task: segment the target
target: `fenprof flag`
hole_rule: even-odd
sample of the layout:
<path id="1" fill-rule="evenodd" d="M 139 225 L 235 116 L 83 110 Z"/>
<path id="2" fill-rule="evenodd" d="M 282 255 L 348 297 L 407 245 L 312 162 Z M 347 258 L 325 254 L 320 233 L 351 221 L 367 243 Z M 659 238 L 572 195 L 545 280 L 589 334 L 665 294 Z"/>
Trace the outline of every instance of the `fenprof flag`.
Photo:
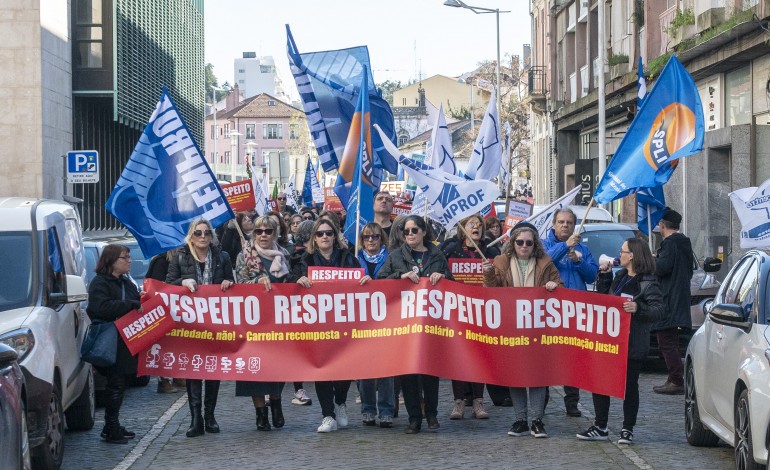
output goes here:
<path id="1" fill-rule="evenodd" d="M 165 86 L 159 101 L 128 162 L 106 204 L 106 209 L 122 223 L 136 238 L 144 255 L 148 258 L 183 245 L 188 226 L 194 219 L 205 218 L 215 227 L 234 217 L 226 198 L 182 118 Z"/>
<path id="2" fill-rule="evenodd" d="M 646 96 L 636 117 L 632 122 L 597 187 L 594 198 L 601 205 L 636 192 L 641 188 L 659 186 L 667 182 L 674 170 L 674 161 L 701 151 L 704 137 L 704 121 L 701 101 L 694 81 L 674 55 L 669 60 L 652 89 Z"/>
<path id="3" fill-rule="evenodd" d="M 770 178 L 759 187 L 751 187 L 741 189 L 728 194 L 741 223 L 740 240 L 740 248 L 770 247 Z"/>

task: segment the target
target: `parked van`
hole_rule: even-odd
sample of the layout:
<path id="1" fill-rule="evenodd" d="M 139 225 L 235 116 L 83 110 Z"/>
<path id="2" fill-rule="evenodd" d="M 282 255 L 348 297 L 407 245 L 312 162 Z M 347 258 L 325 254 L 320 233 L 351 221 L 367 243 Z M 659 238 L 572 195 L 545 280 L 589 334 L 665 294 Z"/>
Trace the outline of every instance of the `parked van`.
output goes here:
<path id="1" fill-rule="evenodd" d="M 79 217 L 72 206 L 60 201 L 20 198 L 0 198 L 0 251 L 4 254 L 3 265 L 0 271 L 0 341 L 16 350 L 19 364 L 25 377 L 28 432 L 33 464 L 35 468 L 58 469 L 63 459 L 65 417 L 68 430 L 88 430 L 94 426 L 95 407 L 93 379 L 90 365 L 80 360 L 80 349 L 89 321 L 82 303 L 87 300 L 85 263 Z"/>

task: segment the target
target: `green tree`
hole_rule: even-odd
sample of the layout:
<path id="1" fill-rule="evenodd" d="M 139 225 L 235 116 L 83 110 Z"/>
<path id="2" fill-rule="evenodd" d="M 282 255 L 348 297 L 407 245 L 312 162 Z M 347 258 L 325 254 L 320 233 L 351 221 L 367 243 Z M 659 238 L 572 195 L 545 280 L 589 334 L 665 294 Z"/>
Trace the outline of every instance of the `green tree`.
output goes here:
<path id="1" fill-rule="evenodd" d="M 383 98 L 387 101 L 390 106 L 393 106 L 393 93 L 399 89 L 403 88 L 401 81 L 396 81 L 386 80 L 386 81 L 376 85 L 378 89 L 380 89 Z"/>
<path id="2" fill-rule="evenodd" d="M 219 88 L 218 80 L 214 72 L 214 67 L 212 63 L 207 63 L 205 67 L 205 74 L 206 100 L 209 100 L 212 95 L 212 87 L 216 87 Z M 222 99 L 228 92 L 224 90 L 216 90 L 216 100 L 218 101 Z M 230 88 L 226 81 L 223 88 Z"/>

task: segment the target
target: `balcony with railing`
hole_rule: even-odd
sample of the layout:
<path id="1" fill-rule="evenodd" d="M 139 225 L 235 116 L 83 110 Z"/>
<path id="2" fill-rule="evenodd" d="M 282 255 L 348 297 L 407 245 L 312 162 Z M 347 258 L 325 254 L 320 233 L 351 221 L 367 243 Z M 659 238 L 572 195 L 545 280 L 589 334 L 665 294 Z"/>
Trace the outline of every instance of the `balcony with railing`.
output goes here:
<path id="1" fill-rule="evenodd" d="M 531 66 L 528 72 L 528 94 L 531 100 L 545 100 L 548 92 L 548 87 L 546 77 L 546 66 Z"/>

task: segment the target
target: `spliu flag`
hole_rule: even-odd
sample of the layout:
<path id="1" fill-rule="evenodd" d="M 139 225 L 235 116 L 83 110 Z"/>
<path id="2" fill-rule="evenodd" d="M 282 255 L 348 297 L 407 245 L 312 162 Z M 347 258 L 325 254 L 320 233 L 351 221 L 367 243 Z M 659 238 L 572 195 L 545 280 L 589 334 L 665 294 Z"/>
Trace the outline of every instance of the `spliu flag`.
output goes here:
<path id="1" fill-rule="evenodd" d="M 751 187 L 738 190 L 728 194 L 741 223 L 740 240 L 740 248 L 770 247 L 770 178 L 759 187 Z"/>
<path id="2" fill-rule="evenodd" d="M 375 85 L 371 70 L 367 46 L 361 46 L 347 49 L 306 53 L 299 53 L 288 25 L 286 24 L 288 56 L 291 70 L 297 86 L 310 129 L 322 167 L 327 172 L 338 168 L 356 106 L 363 67 L 367 67 L 367 87 L 370 103 L 371 122 L 379 124 L 385 132 L 385 139 L 395 143 L 396 134 L 393 114 L 387 102 L 382 98 Z M 373 136 L 371 153 L 374 165 L 373 169 L 375 187 L 380 185 L 382 168 L 395 175 L 397 171 L 397 163 L 386 154 L 379 136 Z"/>
<path id="3" fill-rule="evenodd" d="M 105 206 L 136 238 L 144 255 L 148 258 L 183 245 L 189 224 L 197 218 L 206 218 L 215 227 L 235 217 L 217 181 L 173 102 L 165 86 L 161 97 Z"/>
<path id="4" fill-rule="evenodd" d="M 413 179 L 420 190 L 424 193 L 429 205 L 429 216 L 440 223 L 448 230 L 464 218 L 479 212 L 484 208 L 492 204 L 499 194 L 497 185 L 487 180 L 471 180 L 436 169 L 403 156 L 393 144 L 388 142 L 386 148 L 399 162 Z M 376 125 L 378 132 L 382 132 Z"/>
<path id="5" fill-rule="evenodd" d="M 668 181 L 674 169 L 669 163 L 701 151 L 704 137 L 704 120 L 701 102 L 694 80 L 673 55 L 667 63 L 651 91 L 647 94 L 637 115 L 631 124 L 597 187 L 593 198 L 602 205 L 636 192 L 641 188 L 659 186 Z"/>

